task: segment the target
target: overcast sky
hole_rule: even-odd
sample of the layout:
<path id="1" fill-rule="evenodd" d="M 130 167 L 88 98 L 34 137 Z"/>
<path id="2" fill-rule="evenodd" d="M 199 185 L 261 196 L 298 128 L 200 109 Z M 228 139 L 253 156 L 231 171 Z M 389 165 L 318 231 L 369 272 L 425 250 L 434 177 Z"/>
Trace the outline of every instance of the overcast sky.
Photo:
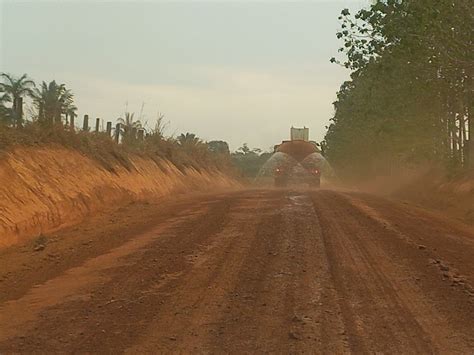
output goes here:
<path id="1" fill-rule="evenodd" d="M 245 141 L 251 146 L 267 149 L 282 140 L 288 138 L 290 126 L 309 126 L 311 139 L 321 140 L 333 111 L 332 104 L 340 84 L 348 78 L 348 71 L 328 62 L 335 55 L 340 44 L 335 35 L 339 25 L 337 17 L 343 7 L 357 9 L 365 5 L 367 1 L 237 1 L 97 1 L 0 1 L 0 71 L 19 75 L 27 72 L 36 82 L 55 80 L 66 84 L 75 94 L 79 113 L 114 121 L 123 114 L 128 102 L 128 110 L 138 112 L 144 102 L 144 120 L 153 128 L 158 110 L 170 121 L 169 134 L 192 132 L 207 140 L 220 139 L 228 141 L 234 150 Z"/>

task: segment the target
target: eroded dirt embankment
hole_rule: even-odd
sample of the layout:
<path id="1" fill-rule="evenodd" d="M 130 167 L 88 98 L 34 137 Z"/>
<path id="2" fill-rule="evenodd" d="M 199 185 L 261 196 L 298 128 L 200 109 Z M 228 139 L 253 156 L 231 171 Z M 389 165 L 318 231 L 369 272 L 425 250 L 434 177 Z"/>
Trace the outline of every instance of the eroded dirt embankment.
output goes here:
<path id="1" fill-rule="evenodd" d="M 441 211 L 446 215 L 461 220 L 465 223 L 474 225 L 474 170 L 450 179 L 439 173 L 435 173 L 431 172 L 423 175 L 398 189 L 398 190 L 392 193 L 392 196 L 408 200 L 416 203 L 424 207 Z"/>
<path id="2" fill-rule="evenodd" d="M 355 190 L 406 201 L 416 204 L 421 207 L 442 212 L 445 215 L 459 220 L 470 225 L 474 225 L 474 170 L 466 171 L 454 177 L 448 176 L 446 172 L 439 168 L 426 167 L 415 170 L 402 170 L 395 172 L 390 176 L 378 176 L 372 179 L 365 181 L 359 181 L 347 186 L 351 190 Z"/>
<path id="3" fill-rule="evenodd" d="M 19 148 L 5 155 L 0 158 L 0 247 L 8 246 L 56 229 L 79 222 L 92 213 L 110 207 L 117 207 L 130 202 L 151 200 L 172 194 L 219 188 L 236 188 L 239 184 L 221 172 L 187 169 L 183 172 L 167 160 L 156 161 L 140 157 L 130 157 L 131 167 L 127 167 L 117 164 L 112 171 L 105 168 L 98 162 L 77 152 L 57 146 L 51 146 L 40 148 Z"/>

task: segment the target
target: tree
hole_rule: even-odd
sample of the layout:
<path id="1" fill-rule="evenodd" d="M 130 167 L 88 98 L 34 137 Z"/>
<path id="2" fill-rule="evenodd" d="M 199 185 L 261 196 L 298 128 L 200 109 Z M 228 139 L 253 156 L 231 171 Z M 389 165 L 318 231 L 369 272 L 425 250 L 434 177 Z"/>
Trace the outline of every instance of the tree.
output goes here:
<path id="1" fill-rule="evenodd" d="M 130 144 L 136 142 L 136 131 L 142 127 L 140 120 L 134 120 L 135 113 L 126 112 L 124 118 L 119 118 L 116 122 L 120 123 L 121 131 L 120 133 L 122 137 L 122 142 L 125 144 Z"/>
<path id="2" fill-rule="evenodd" d="M 223 141 L 215 140 L 216 141 L 211 141 L 207 143 L 208 147 L 209 150 L 214 153 L 221 154 L 229 155 L 230 153 L 229 146 L 227 142 Z"/>
<path id="3" fill-rule="evenodd" d="M 195 134 L 189 132 L 185 134 L 181 134 L 177 137 L 177 141 L 180 146 L 187 148 L 191 148 L 199 145 L 203 143 L 202 142 Z"/>
<path id="4" fill-rule="evenodd" d="M 45 125 L 62 124 L 62 119 L 63 115 L 69 115 L 78 109 L 74 106 L 74 96 L 71 91 L 66 88 L 65 84 L 58 84 L 53 79 L 49 84 L 43 81 L 40 89 L 36 89 L 34 93 L 34 103 L 38 110 L 38 121 Z"/>
<path id="5" fill-rule="evenodd" d="M 342 85 L 334 104 L 335 112 L 324 141 L 325 153 L 333 164 L 344 170 L 368 175 L 384 166 L 391 170 L 394 164 L 411 164 L 423 161 L 447 162 L 448 166 L 461 166 L 466 163 L 465 147 L 472 118 L 472 77 L 474 61 L 472 20 L 474 12 L 469 0 L 458 0 L 451 2 L 436 0 L 376 0 L 370 7 L 352 15 L 346 8 L 340 13 L 341 29 L 336 35 L 344 42 L 340 50 L 347 57 L 343 60 L 330 59 L 352 70 L 351 80 Z"/>
<path id="6" fill-rule="evenodd" d="M 13 113 L 11 107 L 7 107 L 4 105 L 11 102 L 9 95 L 0 90 L 0 124 L 6 124 L 8 125 L 12 123 Z"/>
<path id="7" fill-rule="evenodd" d="M 34 91 L 35 83 L 25 74 L 18 78 L 6 73 L 1 73 L 0 76 L 4 82 L 0 84 L 0 88 L 9 98 L 12 103 L 12 109 L 11 113 L 12 123 L 14 126 L 21 127 L 23 124 L 23 98 L 27 97 L 31 97 L 34 95 Z"/>
<path id="8" fill-rule="evenodd" d="M 236 154 L 239 154 L 247 156 L 257 156 L 261 154 L 262 152 L 263 151 L 259 148 L 252 148 L 254 149 L 249 148 L 247 143 L 243 143 L 243 145 L 237 149 Z"/>
<path id="9" fill-rule="evenodd" d="M 245 177 L 256 177 L 265 162 L 269 159 L 272 154 L 268 152 L 264 152 L 259 148 L 250 148 L 247 143 L 243 143 L 243 145 L 236 150 L 232 155 L 232 159 L 234 163 Z"/>

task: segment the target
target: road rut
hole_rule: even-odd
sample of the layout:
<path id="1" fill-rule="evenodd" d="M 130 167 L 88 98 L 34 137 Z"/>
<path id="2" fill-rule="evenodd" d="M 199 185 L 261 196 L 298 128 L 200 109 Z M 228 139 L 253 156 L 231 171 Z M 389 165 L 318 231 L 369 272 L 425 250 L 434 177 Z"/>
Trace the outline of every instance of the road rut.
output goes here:
<path id="1" fill-rule="evenodd" d="M 44 250 L 34 251 L 34 244 L 10 248 L 0 253 L 0 263 L 5 266 L 0 273 L 0 353 L 23 352 L 271 352 L 282 353 L 305 352 L 329 353 L 372 352 L 399 353 L 472 353 L 474 348 L 474 231 L 471 227 L 410 205 L 365 194 L 324 190 L 256 190 L 196 196 L 156 205 L 135 205 L 51 236 Z"/>

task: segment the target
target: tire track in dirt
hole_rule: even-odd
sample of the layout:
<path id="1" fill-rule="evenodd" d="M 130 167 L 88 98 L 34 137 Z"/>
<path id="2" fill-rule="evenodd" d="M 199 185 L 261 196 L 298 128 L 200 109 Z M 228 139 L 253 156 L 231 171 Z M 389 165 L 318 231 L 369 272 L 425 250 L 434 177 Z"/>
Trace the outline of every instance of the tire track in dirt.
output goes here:
<path id="1" fill-rule="evenodd" d="M 0 309 L 0 318 L 9 332 L 1 332 L 0 351 L 31 351 L 39 346 L 45 351 L 97 351 L 125 343 L 136 336 L 134 328 L 129 326 L 135 322 L 140 323 L 153 316 L 145 307 L 143 290 L 160 282 L 172 280 L 174 273 L 186 264 L 184 255 L 193 253 L 195 244 L 201 239 L 211 236 L 220 229 L 233 200 L 225 198 L 219 201 L 195 205 L 194 212 L 186 211 L 186 217 L 170 219 L 162 226 L 135 238 L 110 252 L 89 261 L 83 266 L 71 270 L 55 279 L 49 281 L 18 300 L 4 304 Z M 21 318 L 25 315 L 27 323 L 21 322 L 15 326 L 6 327 L 11 314 Z M 35 322 L 29 315 L 32 306 L 41 319 Z M 60 297 L 55 297 L 56 292 L 64 287 L 71 287 Z M 76 285 L 78 275 L 84 274 L 84 281 L 80 288 Z M 58 323 L 62 316 L 72 321 Z M 177 232 L 182 234 L 186 238 L 176 237 Z M 66 298 L 71 292 L 75 293 L 71 299 Z M 137 327 L 137 332 L 144 327 Z M 126 315 L 129 310 L 130 318 Z"/>
<path id="2" fill-rule="evenodd" d="M 406 243 L 411 244 L 424 251 L 423 254 L 432 261 L 437 261 L 441 269 L 451 269 L 453 275 L 457 271 L 459 277 L 465 278 L 464 283 L 472 285 L 467 290 L 474 295 L 474 278 L 469 278 L 468 275 L 474 275 L 474 258 L 472 257 L 474 248 L 474 228 L 446 218 L 438 214 L 413 207 L 409 208 L 405 204 L 390 202 L 380 198 L 364 194 L 353 194 L 343 194 L 353 206 L 371 218 L 374 218 L 374 212 L 378 213 L 375 219 L 382 218 L 399 239 L 405 239 Z M 444 274 L 449 270 L 439 270 Z"/>
<path id="3" fill-rule="evenodd" d="M 335 192 L 320 191 L 312 196 L 322 224 L 326 244 L 335 281 L 342 296 L 344 312 L 349 326 L 351 347 L 353 351 L 428 352 L 447 351 L 465 353 L 472 349 L 472 331 L 466 331 L 467 322 L 472 329 L 472 321 L 452 308 L 446 294 L 440 297 L 431 298 L 433 293 L 440 295 L 443 288 L 442 279 L 437 279 L 435 274 L 427 275 L 427 264 L 420 265 L 419 261 L 423 259 L 422 251 L 406 242 L 405 238 L 396 237 L 393 228 L 388 228 L 384 219 L 369 217 L 348 202 L 346 198 Z M 465 311 L 472 308 L 464 297 L 462 307 Z M 450 311 L 443 313 L 443 308 Z M 376 213 L 384 213 L 378 209 Z"/>
<path id="4" fill-rule="evenodd" d="M 238 282 L 235 289 L 229 294 L 228 309 L 218 321 L 218 326 L 221 330 L 220 336 L 214 337 L 211 349 L 213 352 L 238 350 L 247 353 L 275 352 L 280 353 L 311 351 L 316 348 L 333 352 L 341 352 L 344 348 L 344 338 L 337 306 L 330 295 L 333 290 L 330 284 L 327 263 L 321 243 L 321 236 L 317 219 L 308 197 L 298 192 L 286 192 L 283 201 L 261 220 L 248 255 L 238 276 Z M 332 344 L 327 342 L 329 336 Z"/>
<path id="5" fill-rule="evenodd" d="M 330 191 L 256 190 L 198 198 L 162 211 L 168 214 L 147 231 L 130 229 L 122 244 L 96 256 L 86 255 L 82 265 L 71 268 L 27 292 L 25 283 L 18 299 L 0 303 L 0 352 L 155 353 L 169 352 L 254 353 L 345 353 L 349 352 L 418 353 L 471 353 L 474 348 L 473 299 L 466 288 L 474 273 L 466 257 L 474 255 L 469 232 L 447 220 L 435 219 L 432 225 L 424 226 L 417 221 L 417 213 L 424 222 L 427 215 L 408 207 L 401 213 L 395 204 L 370 197 Z M 454 265 L 464 274 L 461 282 L 455 282 Z M 444 264 L 430 262 L 435 256 Z M 452 278 L 443 276 L 445 272 L 454 273 Z M 441 270 L 449 263 L 449 271 Z"/>
<path id="6" fill-rule="evenodd" d="M 204 351 L 208 349 L 209 339 L 222 334 L 221 329 L 216 322 L 217 317 L 228 308 L 226 300 L 227 296 L 239 281 L 236 277 L 243 265 L 246 255 L 250 252 L 252 241 L 256 236 L 255 229 L 260 219 L 278 203 L 275 197 L 267 197 L 265 193 L 254 193 L 254 195 L 241 199 L 237 205 L 229 213 L 229 218 L 226 224 L 211 243 L 205 245 L 194 261 L 192 269 L 180 278 L 176 279 L 176 283 L 169 288 L 172 298 L 166 308 L 157 315 L 157 320 L 151 323 L 147 332 L 141 338 L 135 346 L 126 351 L 131 353 L 168 352 L 183 352 Z"/>
<path id="7" fill-rule="evenodd" d="M 180 195 L 172 199 L 168 198 L 156 203 L 134 203 L 113 211 L 107 210 L 95 215 L 78 225 L 67 228 L 63 231 L 46 235 L 23 245 L 16 246 L 0 250 L 0 303 L 11 300 L 19 299 L 31 290 L 32 286 L 42 284 L 61 275 L 67 270 L 83 265 L 85 261 L 107 253 L 111 250 L 120 246 L 128 241 L 148 232 L 157 226 L 167 223 L 171 219 L 184 216 L 196 209 L 203 207 L 213 199 L 219 198 L 219 195 L 198 194 L 185 197 Z M 44 244 L 45 249 L 40 251 L 34 251 L 39 244 Z"/>

